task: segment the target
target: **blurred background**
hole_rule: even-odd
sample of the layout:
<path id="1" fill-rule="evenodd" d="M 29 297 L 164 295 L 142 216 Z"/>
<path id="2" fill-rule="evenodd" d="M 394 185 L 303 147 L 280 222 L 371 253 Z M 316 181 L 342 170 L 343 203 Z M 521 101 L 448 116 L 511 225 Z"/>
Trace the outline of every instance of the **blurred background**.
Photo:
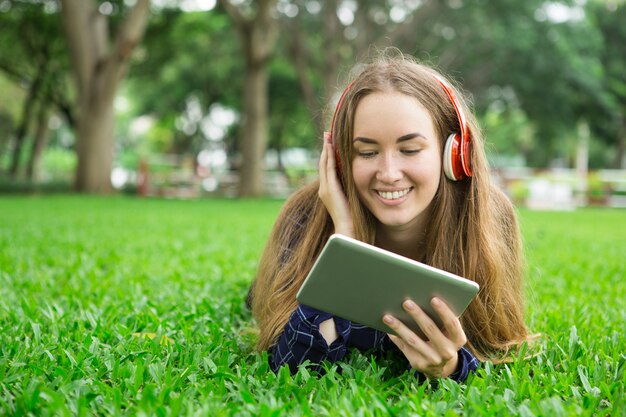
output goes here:
<path id="1" fill-rule="evenodd" d="M 455 80 L 469 96 L 485 134 L 494 178 L 517 204 L 544 209 L 568 209 L 590 205 L 626 207 L 626 1 L 611 0 L 542 1 L 538 0 L 327 0 L 0 0 L 0 193 L 81 192 L 99 194 L 121 193 L 174 198 L 284 196 L 315 177 L 321 134 L 328 128 L 334 105 L 354 64 L 391 45 L 437 68 Z"/>

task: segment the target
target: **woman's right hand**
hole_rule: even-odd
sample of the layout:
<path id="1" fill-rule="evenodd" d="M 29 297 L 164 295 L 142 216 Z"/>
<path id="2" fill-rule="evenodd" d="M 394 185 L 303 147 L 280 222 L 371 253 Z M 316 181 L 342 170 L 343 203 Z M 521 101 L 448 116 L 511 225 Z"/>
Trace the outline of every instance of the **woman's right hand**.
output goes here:
<path id="1" fill-rule="evenodd" d="M 318 195 L 326 207 L 333 221 L 335 228 L 335 232 L 350 237 L 354 237 L 354 230 L 353 223 L 347 199 L 338 177 L 336 167 L 335 154 L 329 133 L 324 131 L 324 142 L 319 164 L 319 176 L 320 182 Z"/>

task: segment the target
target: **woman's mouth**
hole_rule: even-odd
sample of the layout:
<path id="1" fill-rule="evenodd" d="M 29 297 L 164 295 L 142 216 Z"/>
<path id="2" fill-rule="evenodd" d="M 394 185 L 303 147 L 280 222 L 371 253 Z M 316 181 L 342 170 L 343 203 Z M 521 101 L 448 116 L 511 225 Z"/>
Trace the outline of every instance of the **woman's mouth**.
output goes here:
<path id="1" fill-rule="evenodd" d="M 414 187 L 410 187 L 402 190 L 392 191 L 386 191 L 376 190 L 376 193 L 381 197 L 386 200 L 397 200 L 402 198 L 408 194 L 412 189 Z"/>

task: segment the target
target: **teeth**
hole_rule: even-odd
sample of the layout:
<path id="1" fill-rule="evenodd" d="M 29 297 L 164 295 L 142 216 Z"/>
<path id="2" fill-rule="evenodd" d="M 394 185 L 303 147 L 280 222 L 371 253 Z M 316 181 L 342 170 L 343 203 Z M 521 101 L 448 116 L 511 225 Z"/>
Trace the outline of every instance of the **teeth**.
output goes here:
<path id="1" fill-rule="evenodd" d="M 398 199 L 405 196 L 410 191 L 410 187 L 406 189 L 401 191 L 386 192 L 384 191 L 378 191 L 378 194 L 383 198 L 389 200 L 393 200 Z"/>

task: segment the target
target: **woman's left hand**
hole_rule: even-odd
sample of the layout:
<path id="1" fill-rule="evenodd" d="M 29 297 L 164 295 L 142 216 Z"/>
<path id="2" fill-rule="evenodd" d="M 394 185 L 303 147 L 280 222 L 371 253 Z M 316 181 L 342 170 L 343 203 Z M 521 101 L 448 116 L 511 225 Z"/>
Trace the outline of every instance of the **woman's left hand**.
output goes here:
<path id="1" fill-rule="evenodd" d="M 385 315 L 383 319 L 386 324 L 395 331 L 397 335 L 388 335 L 394 344 L 400 349 L 409 362 L 412 368 L 431 378 L 447 377 L 456 370 L 458 362 L 458 351 L 466 344 L 467 339 L 459 320 L 449 307 L 440 299 L 435 297 L 431 301 L 432 306 L 439 316 L 444 324 L 443 329 L 439 329 L 432 319 L 418 306 L 413 301 L 408 300 L 403 303 L 403 307 L 420 327 L 427 340 L 422 339 L 399 320 L 389 315 Z"/>

